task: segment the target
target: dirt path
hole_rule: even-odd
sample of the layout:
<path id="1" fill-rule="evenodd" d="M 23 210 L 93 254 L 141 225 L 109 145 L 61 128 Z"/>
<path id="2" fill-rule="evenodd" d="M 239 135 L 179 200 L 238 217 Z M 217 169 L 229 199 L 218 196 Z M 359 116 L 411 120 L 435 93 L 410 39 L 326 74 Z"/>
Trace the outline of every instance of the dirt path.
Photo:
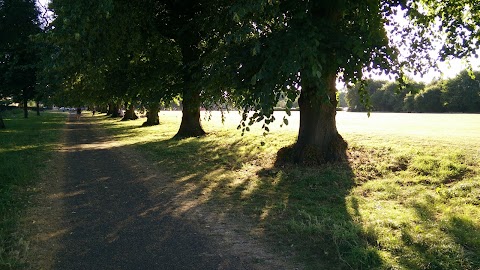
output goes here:
<path id="1" fill-rule="evenodd" d="M 36 202 L 27 219 L 28 224 L 32 224 L 29 262 L 33 269 L 217 269 L 296 269 L 286 259 L 268 252 L 266 247 L 253 236 L 248 225 L 235 223 L 213 209 L 205 209 L 200 206 L 185 211 L 185 199 L 180 186 L 176 186 L 174 179 L 162 173 L 161 168 L 151 168 L 141 155 L 130 147 L 120 145 L 113 141 L 87 118 L 77 121 L 71 116 L 67 123 L 62 147 L 50 163 L 51 173 L 44 179 Z"/>

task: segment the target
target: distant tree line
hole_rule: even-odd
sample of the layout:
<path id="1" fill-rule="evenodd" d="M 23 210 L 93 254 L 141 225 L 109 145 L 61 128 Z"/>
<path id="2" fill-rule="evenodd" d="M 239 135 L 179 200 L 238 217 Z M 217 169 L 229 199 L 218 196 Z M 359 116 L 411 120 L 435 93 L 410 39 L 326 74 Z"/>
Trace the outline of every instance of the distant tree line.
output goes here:
<path id="1" fill-rule="evenodd" d="M 435 81 L 428 85 L 420 83 L 409 83 L 404 87 L 400 87 L 397 82 L 368 80 L 366 85 L 367 95 L 360 95 L 359 89 L 360 85 L 358 84 L 348 89 L 347 92 L 340 95 L 340 104 L 346 105 L 350 111 L 366 111 L 369 109 L 372 111 L 397 112 L 429 112 L 433 113 L 450 112 L 476 113 L 480 112 L 480 72 L 477 71 L 470 74 L 468 71 L 463 71 L 453 79 Z"/>

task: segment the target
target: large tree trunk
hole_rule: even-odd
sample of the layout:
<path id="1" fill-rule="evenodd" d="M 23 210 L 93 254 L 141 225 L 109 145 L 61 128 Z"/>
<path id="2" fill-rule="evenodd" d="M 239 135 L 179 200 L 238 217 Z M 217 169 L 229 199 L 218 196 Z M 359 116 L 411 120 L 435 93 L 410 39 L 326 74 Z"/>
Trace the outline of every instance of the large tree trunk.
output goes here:
<path id="1" fill-rule="evenodd" d="M 24 118 L 28 118 L 28 99 L 25 97 L 23 97 L 23 106 Z"/>
<path id="2" fill-rule="evenodd" d="M 108 105 L 101 105 L 100 109 L 99 110 L 100 113 L 104 113 L 108 115 Z"/>
<path id="3" fill-rule="evenodd" d="M 338 132 L 336 126 L 336 90 L 335 85 L 336 73 L 331 73 L 322 78 L 322 84 L 326 88 L 328 99 L 317 96 L 318 92 L 314 85 L 302 85 L 302 91 L 299 99 L 300 115 L 300 126 L 297 141 L 293 146 L 284 148 L 279 151 L 277 157 L 277 164 L 281 164 L 285 162 L 290 162 L 308 165 L 316 165 L 331 162 L 339 162 L 347 160 L 346 152 L 347 144 Z"/>
<path id="4" fill-rule="evenodd" d="M 200 96 L 198 92 L 199 91 L 183 89 L 182 114 L 182 119 L 180 127 L 174 138 L 180 138 L 195 137 L 202 136 L 206 134 L 201 125 L 200 120 Z"/>
<path id="5" fill-rule="evenodd" d="M 188 33 L 190 38 L 193 39 L 180 40 L 182 55 L 184 63 L 184 68 L 182 72 L 183 79 L 182 106 L 182 121 L 179 130 L 174 138 L 198 137 L 206 134 L 201 125 L 200 120 L 200 91 L 197 87 L 194 81 L 193 74 L 200 69 L 197 62 L 200 56 L 200 52 L 198 49 L 197 45 L 200 40 L 198 36 L 194 33 Z"/>
<path id="6" fill-rule="evenodd" d="M 147 121 L 142 124 L 142 126 L 150 126 L 159 125 L 159 116 L 158 114 L 160 110 L 160 107 L 158 103 L 153 103 L 155 104 L 150 104 L 147 109 Z"/>
<path id="7" fill-rule="evenodd" d="M 110 114 L 112 118 L 122 117 L 121 116 L 121 115 L 119 111 L 120 109 L 120 103 L 112 103 L 111 105 L 110 103 L 109 109 L 109 113 L 111 110 L 111 114 Z"/>
<path id="8" fill-rule="evenodd" d="M 3 120 L 1 113 L 0 111 L 0 129 L 5 129 L 6 127 Z"/>
<path id="9" fill-rule="evenodd" d="M 128 105 L 128 103 L 126 103 L 125 106 L 127 108 L 124 116 L 122 119 L 122 121 L 134 120 L 138 119 L 138 117 L 135 112 L 133 104 Z"/>
<path id="10" fill-rule="evenodd" d="M 36 115 L 39 116 L 40 116 L 40 104 L 38 100 L 36 100 Z"/>
<path id="11" fill-rule="evenodd" d="M 109 103 L 108 106 L 107 115 L 112 115 L 114 110 L 114 105 L 113 103 Z"/>

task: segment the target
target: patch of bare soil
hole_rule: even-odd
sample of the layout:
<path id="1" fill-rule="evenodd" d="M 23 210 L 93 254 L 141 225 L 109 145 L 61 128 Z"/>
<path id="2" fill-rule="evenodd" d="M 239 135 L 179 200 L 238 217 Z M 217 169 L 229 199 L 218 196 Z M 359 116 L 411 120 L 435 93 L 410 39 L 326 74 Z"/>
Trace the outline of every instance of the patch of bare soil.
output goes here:
<path id="1" fill-rule="evenodd" d="M 67 265 L 71 269 L 258 269 L 303 269 L 293 263 L 291 257 L 273 252 L 260 229 L 253 226 L 246 218 L 225 213 L 221 206 L 210 203 L 205 204 L 202 197 L 190 191 L 191 187 L 164 173 L 161 167 L 155 166 L 133 147 L 114 142 L 98 127 L 91 125 L 87 119 L 70 123 L 63 140 L 63 145 L 50 161 L 39 186 L 39 192 L 25 220 L 25 228 L 30 236 L 29 253 L 27 259 L 32 269 L 61 269 Z M 109 262 L 91 262 L 95 258 Z M 114 163 L 120 166 L 109 166 Z"/>

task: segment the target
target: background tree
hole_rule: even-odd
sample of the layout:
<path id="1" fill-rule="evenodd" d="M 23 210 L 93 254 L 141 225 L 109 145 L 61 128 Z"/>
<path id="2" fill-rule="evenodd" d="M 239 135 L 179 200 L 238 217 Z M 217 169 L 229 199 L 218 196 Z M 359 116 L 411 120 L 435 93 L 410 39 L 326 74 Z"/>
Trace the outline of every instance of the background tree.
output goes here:
<path id="1" fill-rule="evenodd" d="M 480 112 L 480 72 L 475 72 L 471 74 L 467 71 L 463 71 L 454 78 L 450 79 L 445 82 L 444 90 L 442 98 L 446 110 L 450 112 L 468 112 L 466 113 Z"/>
<path id="2" fill-rule="evenodd" d="M 28 100 L 35 98 L 36 73 L 38 62 L 38 54 L 32 36 L 40 32 L 38 17 L 39 12 L 34 0 L 4 0 L 0 2 L 0 72 L 0 96 L 9 96 L 23 103 L 24 117 L 28 118 Z"/>
<path id="3" fill-rule="evenodd" d="M 415 111 L 420 112 L 431 112 L 433 113 L 444 112 L 445 110 L 442 100 L 443 83 L 439 81 L 439 83 L 431 85 L 421 91 L 415 96 L 414 101 L 414 105 Z"/>
<path id="4" fill-rule="evenodd" d="M 218 23 L 216 16 L 225 16 L 229 10 L 224 8 L 228 4 L 224 1 L 213 1 L 174 0 L 172 1 L 158 1 L 157 23 L 161 29 L 162 34 L 166 37 L 174 41 L 181 55 L 181 67 L 179 70 L 177 83 L 174 88 L 177 88 L 182 100 L 182 119 L 180 127 L 175 137 L 179 138 L 200 136 L 205 134 L 200 121 L 200 108 L 203 102 L 207 100 L 211 100 L 212 96 L 221 96 L 221 92 L 211 95 L 202 80 L 210 76 L 205 65 L 205 56 L 207 51 L 212 50 L 209 46 L 208 40 L 218 32 L 218 27 L 222 28 L 225 26 Z"/>
<path id="5" fill-rule="evenodd" d="M 339 91 L 338 96 L 338 106 L 343 108 L 348 107 L 348 104 L 346 99 L 347 91 L 345 90 L 341 91 Z"/>
<path id="6" fill-rule="evenodd" d="M 358 112 L 362 110 L 364 112 L 375 108 L 370 108 L 374 105 L 372 105 L 371 97 L 376 96 L 376 99 L 378 98 L 378 95 L 375 94 L 386 85 L 389 83 L 386 81 L 381 81 L 369 79 L 365 81 L 365 90 L 359 92 L 359 88 L 362 87 L 362 83 L 358 83 L 351 87 L 347 88 L 346 101 L 350 111 Z M 374 102 L 378 102 L 377 100 Z"/>

